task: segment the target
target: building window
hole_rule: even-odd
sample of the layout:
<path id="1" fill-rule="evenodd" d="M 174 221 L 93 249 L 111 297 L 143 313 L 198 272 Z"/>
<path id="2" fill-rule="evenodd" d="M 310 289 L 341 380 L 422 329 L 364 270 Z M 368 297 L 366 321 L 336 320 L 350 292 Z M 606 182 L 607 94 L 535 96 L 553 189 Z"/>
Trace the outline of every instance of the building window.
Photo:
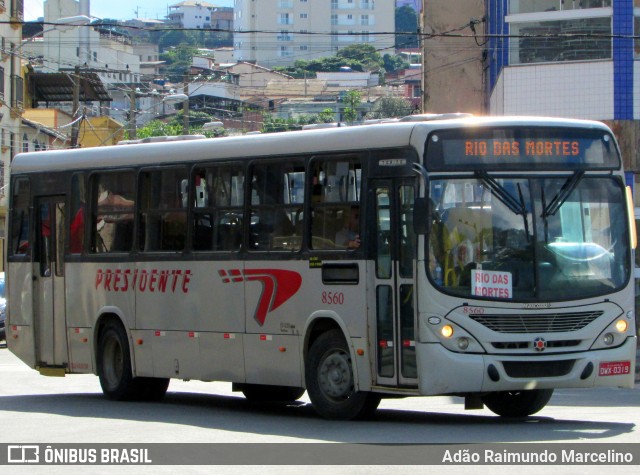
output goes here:
<path id="1" fill-rule="evenodd" d="M 588 18 L 577 20 L 552 21 L 517 23 L 511 24 L 510 33 L 512 37 L 510 47 L 510 64 L 523 64 L 549 62 L 607 59 L 611 58 L 612 50 L 611 37 L 611 16 L 602 18 Z"/>
<path id="2" fill-rule="evenodd" d="M 287 25 L 290 24 L 290 18 L 289 13 L 280 13 L 278 17 L 278 24 L 283 24 Z"/>
<path id="3" fill-rule="evenodd" d="M 338 15 L 336 14 L 331 14 L 331 25 L 336 26 L 334 25 L 338 25 Z"/>
<path id="4" fill-rule="evenodd" d="M 29 152 L 29 139 L 26 133 L 24 135 L 23 133 L 22 148 L 22 152 L 25 153 Z"/>
<path id="5" fill-rule="evenodd" d="M 579 1 L 567 0 L 510 0 L 509 5 L 510 14 L 530 13 L 539 12 L 548 12 L 565 10 L 586 9 L 611 7 L 611 0 L 583 0 Z"/>
<path id="6" fill-rule="evenodd" d="M 4 100 L 5 91 L 4 68 L 0 66 L 0 99 Z"/>
<path id="7" fill-rule="evenodd" d="M 361 15 L 361 22 L 360 24 L 364 26 L 369 25 L 369 15 Z"/>
<path id="8" fill-rule="evenodd" d="M 12 84 L 12 90 L 13 96 L 11 100 L 11 106 L 22 110 L 24 103 L 24 81 L 22 77 L 15 75 L 11 76 Z"/>

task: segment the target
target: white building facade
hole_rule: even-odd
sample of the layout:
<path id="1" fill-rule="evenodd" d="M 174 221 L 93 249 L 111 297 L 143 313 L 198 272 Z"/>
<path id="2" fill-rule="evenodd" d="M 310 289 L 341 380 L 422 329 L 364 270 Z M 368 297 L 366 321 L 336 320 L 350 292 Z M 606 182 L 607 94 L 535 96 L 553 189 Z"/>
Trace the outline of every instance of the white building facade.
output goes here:
<path id="1" fill-rule="evenodd" d="M 4 271 L 4 247 L 6 214 L 8 205 L 9 187 L 9 169 L 11 161 L 14 155 L 21 151 L 20 147 L 22 138 L 20 133 L 21 127 L 21 114 L 24 107 L 24 89 L 20 59 L 21 53 L 20 48 L 22 32 L 23 0 L 6 0 L 0 2 L 0 37 L 1 43 L 0 68 L 0 190 L 0 271 Z M 13 21 L 18 23 L 9 24 Z"/>
<path id="2" fill-rule="evenodd" d="M 184 28 L 202 29 L 213 28 L 219 28 L 226 29 L 230 27 L 231 22 L 226 19 L 232 15 L 227 15 L 231 10 L 230 8 L 220 7 L 211 3 L 195 0 L 189 0 L 168 6 L 168 16 L 167 17 L 170 25 L 178 25 Z"/>
<path id="3" fill-rule="evenodd" d="M 314 58 L 332 56 L 340 49 L 353 44 L 366 43 L 374 46 L 381 54 L 393 53 L 395 41 L 395 0 L 235 0 L 234 35 L 235 60 L 250 61 L 269 67 L 291 64 L 297 60 L 309 60 Z"/>

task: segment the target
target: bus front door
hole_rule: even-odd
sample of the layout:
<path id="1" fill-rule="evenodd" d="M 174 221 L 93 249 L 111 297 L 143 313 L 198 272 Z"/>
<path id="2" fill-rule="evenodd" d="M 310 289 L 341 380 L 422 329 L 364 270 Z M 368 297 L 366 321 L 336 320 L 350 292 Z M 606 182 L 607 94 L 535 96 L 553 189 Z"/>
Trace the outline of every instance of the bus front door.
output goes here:
<path id="1" fill-rule="evenodd" d="M 376 322 L 369 328 L 375 333 L 371 341 L 375 342 L 377 384 L 382 386 L 407 387 L 417 387 L 417 373 L 415 347 L 414 277 L 415 238 L 412 221 L 415 195 L 415 179 L 396 178 L 387 180 L 376 180 L 373 187 L 375 207 L 375 231 L 373 235 L 376 240 L 375 247 L 375 313 L 372 317 Z"/>
<path id="2" fill-rule="evenodd" d="M 33 291 L 35 319 L 36 364 L 41 368 L 64 368 L 68 362 L 65 309 L 64 270 L 65 226 L 65 205 L 63 197 L 54 196 L 38 198 L 36 205 L 37 250 L 33 273 L 34 287 Z"/>

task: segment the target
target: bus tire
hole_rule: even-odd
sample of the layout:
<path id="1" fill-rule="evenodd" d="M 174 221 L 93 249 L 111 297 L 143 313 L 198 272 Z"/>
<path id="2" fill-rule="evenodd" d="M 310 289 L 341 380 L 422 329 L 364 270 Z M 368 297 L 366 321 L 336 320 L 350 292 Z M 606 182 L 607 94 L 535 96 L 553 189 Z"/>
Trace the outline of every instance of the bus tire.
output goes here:
<path id="1" fill-rule="evenodd" d="M 139 389 L 139 393 L 137 399 L 147 401 L 160 401 L 165 396 L 170 382 L 169 378 L 138 377 L 133 379 L 135 380 Z"/>
<path id="2" fill-rule="evenodd" d="M 117 322 L 113 321 L 108 323 L 100 335 L 97 359 L 99 380 L 104 394 L 108 399 L 125 401 L 140 400 L 152 401 L 161 399 L 165 395 L 170 379 L 160 378 L 133 377 L 127 334 L 122 325 Z"/>
<path id="3" fill-rule="evenodd" d="M 254 384 L 243 384 L 241 390 L 247 400 L 257 403 L 270 402 L 293 402 L 299 399 L 304 393 L 306 389 L 298 387 L 277 386 Z"/>
<path id="4" fill-rule="evenodd" d="M 542 409 L 549 401 L 553 393 L 553 389 L 538 389 L 536 390 L 508 391 L 490 393 L 482 397 L 483 403 L 493 412 L 503 417 L 526 417 L 536 413 Z"/>
<path id="5" fill-rule="evenodd" d="M 346 420 L 369 417 L 373 415 L 380 401 L 380 397 L 372 393 L 356 391 L 354 382 L 353 365 L 347 344 L 340 330 L 331 330 L 319 336 L 310 348 L 305 367 L 307 391 L 316 412 L 324 418 Z"/>

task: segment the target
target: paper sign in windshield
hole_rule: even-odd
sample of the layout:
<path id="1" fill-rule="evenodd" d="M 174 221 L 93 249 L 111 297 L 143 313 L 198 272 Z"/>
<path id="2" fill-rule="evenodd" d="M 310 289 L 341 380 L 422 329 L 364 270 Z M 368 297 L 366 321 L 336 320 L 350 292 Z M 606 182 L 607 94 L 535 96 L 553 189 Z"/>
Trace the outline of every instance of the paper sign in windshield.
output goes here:
<path id="1" fill-rule="evenodd" d="M 472 295 L 477 296 L 499 298 L 512 298 L 512 274 L 508 272 L 493 271 L 478 269 L 472 269 L 471 272 L 472 287 L 471 291 Z"/>

